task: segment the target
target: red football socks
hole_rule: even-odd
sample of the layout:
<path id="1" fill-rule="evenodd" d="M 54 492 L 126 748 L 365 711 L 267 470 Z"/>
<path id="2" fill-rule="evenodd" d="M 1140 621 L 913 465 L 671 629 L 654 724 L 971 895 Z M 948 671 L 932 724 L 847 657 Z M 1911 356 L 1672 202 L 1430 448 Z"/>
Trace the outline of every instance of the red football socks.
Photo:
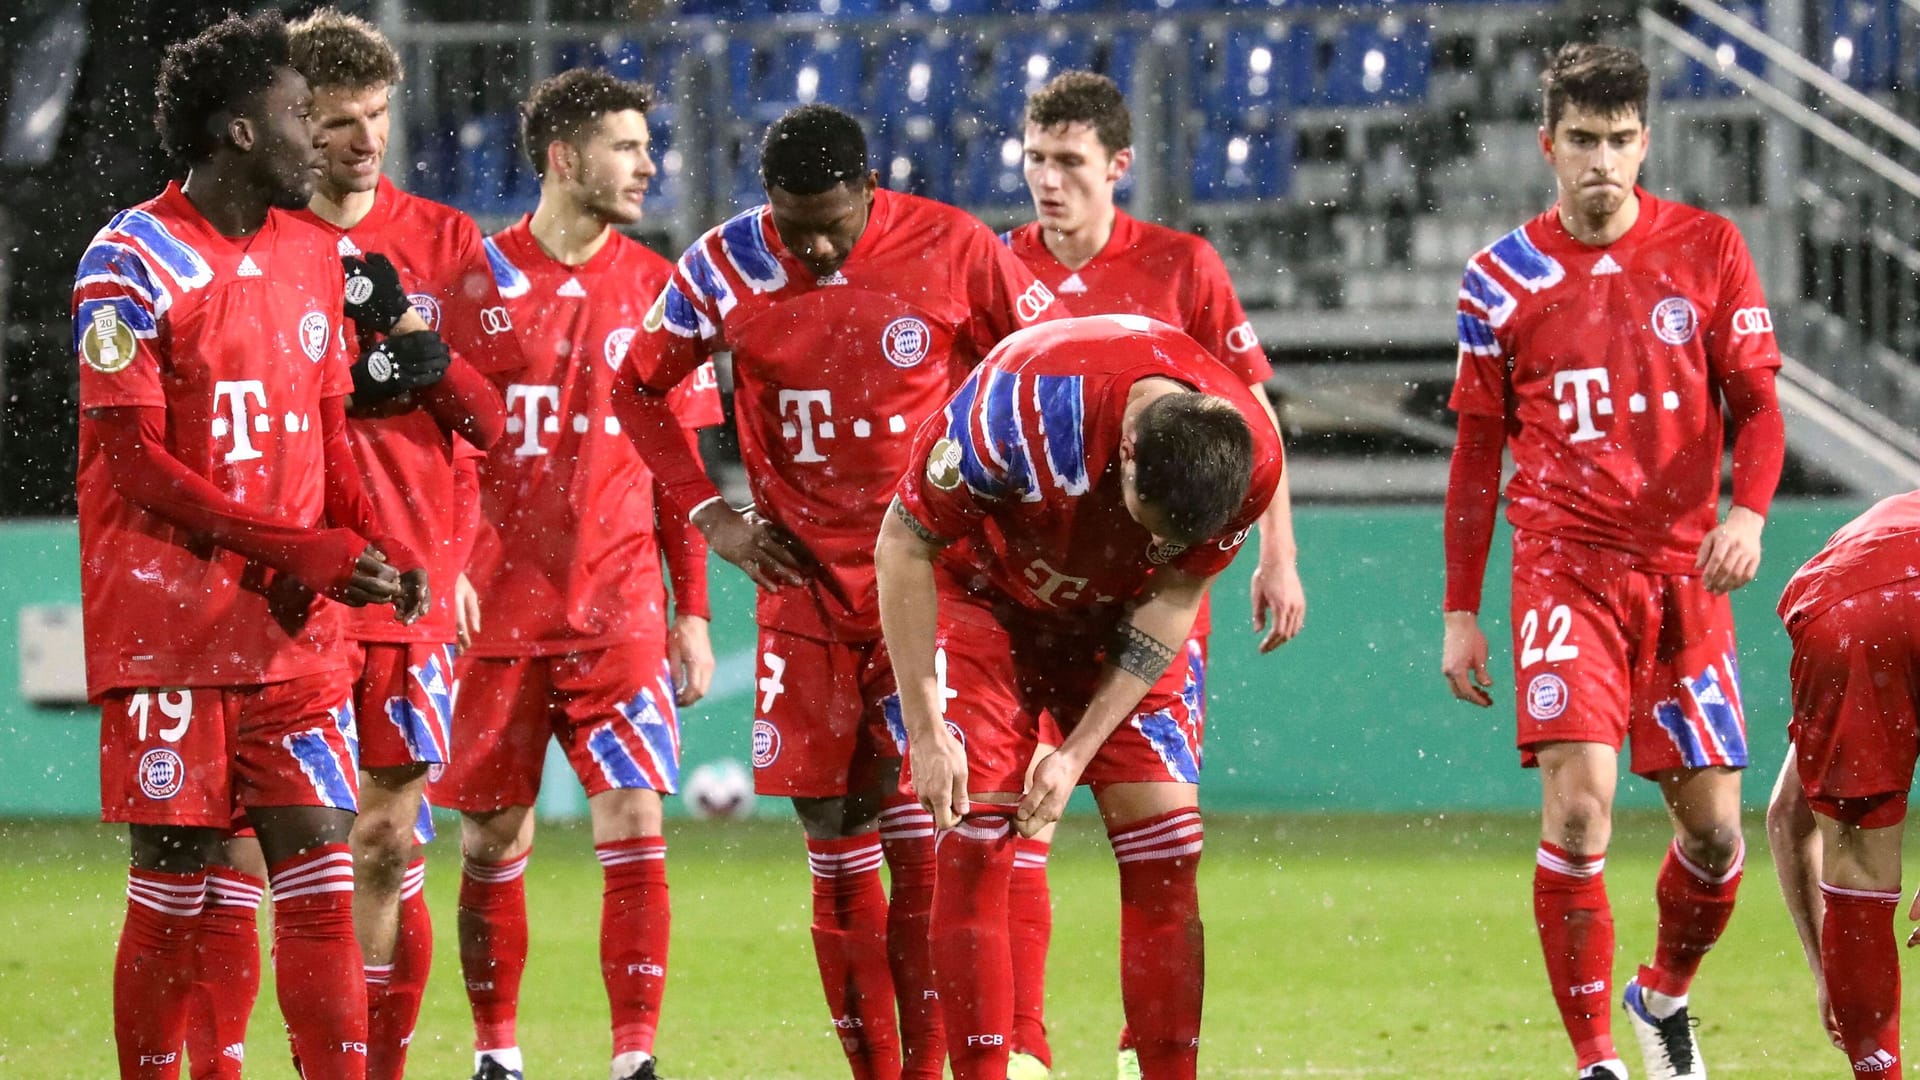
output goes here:
<path id="1" fill-rule="evenodd" d="M 1823 883 L 1821 887 L 1825 904 L 1821 940 L 1821 964 L 1840 1037 L 1856 1078 L 1899 1080 L 1902 1071 L 1899 1043 L 1900 969 L 1893 923 L 1901 893 L 1844 889 Z"/>
<path id="2" fill-rule="evenodd" d="M 459 898 L 458 929 L 461 963 L 475 1029 L 475 1050 L 482 1051 L 516 1046 L 517 1001 L 528 950 L 528 928 L 523 877 L 531 851 L 502 863 L 464 862 Z"/>
<path id="3" fill-rule="evenodd" d="M 930 942 L 954 1080 L 1006 1080 L 1013 1014 L 1012 965 L 1008 935 L 1008 894 L 1015 853 L 1011 820 L 1005 816 L 974 815 L 939 836 L 936 845 L 937 863 Z"/>
<path id="4" fill-rule="evenodd" d="M 353 857 L 347 844 L 322 844 L 270 868 L 269 879 L 274 907 L 274 955 L 279 1003 L 305 1080 L 363 1080 L 366 1072 L 367 1010 L 362 956 L 354 932 L 352 905 L 354 881 Z"/>
<path id="5" fill-rule="evenodd" d="M 1730 919 L 1743 870 L 1745 850 L 1742 842 L 1729 869 L 1712 875 L 1686 858 L 1676 843 L 1668 851 L 1657 880 L 1656 894 L 1659 916 L 1656 949 L 1652 965 L 1641 967 L 1638 978 L 1641 987 L 1676 998 L 1686 994 L 1704 956 L 1718 940 Z"/>
<path id="6" fill-rule="evenodd" d="M 880 817 L 880 836 L 891 882 L 887 929 L 888 954 L 899 1011 L 904 1080 L 941 1080 L 945 1073 L 946 1047 L 938 994 L 934 981 L 930 938 L 935 862 L 933 818 L 912 796 L 898 795 L 890 798 Z"/>
<path id="7" fill-rule="evenodd" d="M 650 836 L 598 844 L 595 849 L 603 868 L 604 884 L 600 947 L 602 970 L 611 1009 L 613 1055 L 633 1052 L 652 1053 L 665 988 L 671 916 L 665 866 L 666 843 L 663 837 Z"/>
<path id="8" fill-rule="evenodd" d="M 1196 877 L 1205 834 L 1198 808 L 1187 807 L 1110 830 L 1109 837 L 1119 868 L 1121 911 L 1121 990 L 1126 1019 L 1143 1075 L 1160 1080 L 1191 1080 L 1197 1072 L 1204 980 L 1204 944 Z"/>
<path id="9" fill-rule="evenodd" d="M 197 921 L 202 910 L 206 879 L 205 870 L 186 875 L 135 868 L 129 868 L 127 915 L 118 944 L 113 982 L 114 1028 L 122 1079 L 171 1080 L 179 1075 L 187 1023 L 188 991 L 194 976 Z"/>
<path id="10" fill-rule="evenodd" d="M 881 881 L 882 846 L 877 832 L 853 837 L 805 841 L 813 886 L 813 919 L 811 927 L 816 959 L 835 1030 L 848 1059 L 854 1080 L 896 1080 L 900 1074 L 900 1049 L 887 939 L 887 896 Z"/>
<path id="11" fill-rule="evenodd" d="M 423 893 L 425 870 L 425 860 L 416 857 L 405 871 L 400 894 L 399 928 L 390 973 L 384 988 L 377 995 L 369 978 L 369 1080 L 400 1080 L 431 965 L 433 947 L 431 919 Z"/>
<path id="12" fill-rule="evenodd" d="M 1009 896 L 1011 952 L 1014 969 L 1014 1050 L 1031 1055 L 1051 1068 L 1052 1060 L 1044 1019 L 1046 969 L 1052 926 L 1052 909 L 1047 873 L 1050 842 L 1033 838 L 1018 838 Z"/>
<path id="13" fill-rule="evenodd" d="M 238 1080 L 242 1075 L 247 1028 L 259 991 L 261 972 L 257 912 L 264 895 L 264 882 L 230 867 L 213 867 L 208 870 L 205 906 L 199 919 L 195 948 L 197 971 L 191 992 L 186 1043 L 192 1080 Z"/>
<path id="14" fill-rule="evenodd" d="M 1603 881 L 1604 855 L 1575 855 L 1543 840 L 1537 850 L 1534 895 L 1536 922 L 1554 998 L 1581 1067 L 1617 1057 L 1610 1026 L 1611 974 L 1614 955 L 1614 925 Z"/>

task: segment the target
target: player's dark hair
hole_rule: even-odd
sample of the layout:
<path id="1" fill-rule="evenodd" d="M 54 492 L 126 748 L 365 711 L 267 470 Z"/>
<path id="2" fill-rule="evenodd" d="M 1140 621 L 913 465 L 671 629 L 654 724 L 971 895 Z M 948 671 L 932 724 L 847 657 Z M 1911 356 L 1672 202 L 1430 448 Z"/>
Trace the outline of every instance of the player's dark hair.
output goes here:
<path id="1" fill-rule="evenodd" d="M 1066 71 L 1055 77 L 1027 98 L 1024 122 L 1045 129 L 1076 123 L 1085 123 L 1092 127 L 1100 143 L 1110 156 L 1132 145 L 1130 114 L 1124 96 L 1116 83 L 1110 77 L 1087 71 Z"/>
<path id="2" fill-rule="evenodd" d="M 167 153 L 188 166 L 209 160 L 222 143 L 225 114 L 245 114 L 271 85 L 282 69 L 291 66 L 288 30 L 279 12 L 269 10 L 247 17 L 231 15 L 192 38 L 170 46 L 164 55 L 156 89 L 157 102 L 156 123 Z"/>
<path id="3" fill-rule="evenodd" d="M 641 83 L 624 80 L 600 69 L 574 68 L 538 82 L 520 109 L 523 150 L 539 178 L 546 177 L 546 148 L 556 140 L 577 146 L 590 135 L 601 118 L 611 113 L 631 110 L 646 113 L 654 104 L 651 88 Z"/>
<path id="4" fill-rule="evenodd" d="M 1648 112 L 1650 73 L 1638 53 L 1627 47 L 1590 43 L 1565 44 L 1553 57 L 1541 77 L 1544 101 L 1544 119 L 1548 131 L 1552 132 L 1570 104 L 1603 117 L 1615 117 L 1631 111 L 1645 124 Z"/>
<path id="5" fill-rule="evenodd" d="M 767 130 L 762 147 L 762 179 L 768 189 L 777 188 L 798 196 L 819 195 L 845 183 L 858 183 L 868 174 L 867 139 L 858 121 L 849 113 L 829 105 L 816 103 L 796 107 L 778 118 Z"/>
<path id="6" fill-rule="evenodd" d="M 1173 542 L 1191 545 L 1218 536 L 1242 506 L 1251 480 L 1254 448 L 1252 433 L 1244 416 L 1228 402 L 1195 391 L 1164 394 L 1147 405 L 1136 418 L 1134 442 L 1135 491 L 1141 502 L 1163 514 Z"/>
<path id="7" fill-rule="evenodd" d="M 293 65 L 304 75 L 313 89 L 336 88 L 363 90 L 377 86 L 397 84 L 403 77 L 402 60 L 393 45 L 368 21 L 325 6 L 287 26 Z"/>

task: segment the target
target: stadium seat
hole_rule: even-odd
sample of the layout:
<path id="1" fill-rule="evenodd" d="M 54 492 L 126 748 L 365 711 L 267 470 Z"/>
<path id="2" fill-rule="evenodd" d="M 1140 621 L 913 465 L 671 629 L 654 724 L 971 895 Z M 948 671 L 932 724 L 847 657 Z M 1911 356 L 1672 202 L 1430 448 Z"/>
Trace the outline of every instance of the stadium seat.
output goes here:
<path id="1" fill-rule="evenodd" d="M 1198 202 L 1262 200 L 1285 197 L 1290 192 L 1295 140 L 1290 126 L 1277 122 L 1262 126 L 1226 127 L 1209 124 L 1199 129 L 1194 136 L 1192 167 L 1192 196 Z"/>
<path id="2" fill-rule="evenodd" d="M 1064 70 L 1092 68 L 1094 44 L 1085 34 L 1076 35 L 1058 28 L 1048 32 L 1011 32 L 993 44 L 984 83 L 977 100 L 984 115 L 991 123 L 1008 126 L 1023 112 L 1027 95 Z"/>
<path id="3" fill-rule="evenodd" d="M 1833 75 L 1860 89 L 1873 90 L 1890 89 L 1895 81 L 1899 56 L 1899 0 L 1829 0 L 1819 8 L 1825 17 L 1825 32 L 1820 36 L 1815 59 Z"/>
<path id="4" fill-rule="evenodd" d="M 680 13 L 689 16 L 702 16 L 736 22 L 764 18 L 773 14 L 770 0 L 681 0 Z"/>
<path id="5" fill-rule="evenodd" d="M 954 163 L 953 142 L 930 115 L 896 117 L 885 131 L 876 133 L 870 147 L 872 167 L 879 172 L 882 183 L 890 189 L 945 201 L 953 199 L 951 170 Z"/>
<path id="6" fill-rule="evenodd" d="M 906 14 L 922 14 L 938 16 L 949 15 L 987 15 L 999 13 L 996 0 L 898 0 L 897 11 Z"/>
<path id="7" fill-rule="evenodd" d="M 1108 0 L 1003 0 L 1003 10 L 1011 14 L 1039 14 L 1097 12 L 1107 10 L 1109 6 Z"/>
<path id="8" fill-rule="evenodd" d="M 1357 107 L 1418 101 L 1425 97 L 1431 66 L 1430 27 L 1423 21 L 1410 19 L 1347 23 L 1339 32 L 1332 45 L 1332 55 L 1321 85 L 1320 103 L 1329 106 Z"/>
<path id="9" fill-rule="evenodd" d="M 1738 89 L 1731 81 L 1721 78 L 1715 69 L 1686 58 L 1678 76 L 1664 83 L 1664 96 L 1712 97 L 1738 94 Z M 1734 37 L 1697 16 L 1689 14 L 1680 22 L 1684 28 L 1741 67 L 1756 73 L 1764 73 L 1765 60 L 1757 51 L 1738 43 Z M 1730 13 L 1761 29 L 1765 28 L 1765 3 L 1761 0 L 1722 0 L 1722 6 Z"/>
<path id="10" fill-rule="evenodd" d="M 862 44 L 857 38 L 825 32 L 789 36 L 764 46 L 738 39 L 729 43 L 729 70 L 735 115 L 759 123 L 769 122 L 792 107 L 817 101 L 852 108 L 858 108 L 864 63 Z"/>
<path id="11" fill-rule="evenodd" d="M 450 194 L 453 204 L 473 214 L 503 213 L 516 181 L 518 118 L 513 112 L 495 112 L 470 116 L 455 127 L 458 149 Z"/>
<path id="12" fill-rule="evenodd" d="M 1301 24 L 1288 27 L 1264 26 L 1239 26 L 1228 30 L 1224 39 L 1203 39 L 1195 42 L 1190 69 L 1194 80 L 1195 103 L 1210 124 L 1225 124 L 1253 110 L 1275 111 L 1311 103 L 1314 95 L 1314 72 L 1317 44 L 1312 26 Z"/>
<path id="13" fill-rule="evenodd" d="M 1024 180 L 1022 148 L 1019 136 L 1005 127 L 982 120 L 975 133 L 960 142 L 960 178 L 954 193 L 963 205 L 971 207 L 1012 207 L 1028 202 L 1029 196 Z"/>
<path id="14" fill-rule="evenodd" d="M 770 6 L 775 14 L 813 15 L 832 17 L 860 17 L 886 13 L 890 6 L 885 0 L 772 0 Z"/>

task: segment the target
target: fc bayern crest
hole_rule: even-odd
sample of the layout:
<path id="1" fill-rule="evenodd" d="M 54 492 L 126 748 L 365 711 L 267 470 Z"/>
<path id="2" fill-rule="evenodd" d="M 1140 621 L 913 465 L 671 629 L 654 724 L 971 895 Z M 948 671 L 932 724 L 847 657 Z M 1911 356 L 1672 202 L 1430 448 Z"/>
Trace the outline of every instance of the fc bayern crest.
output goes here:
<path id="1" fill-rule="evenodd" d="M 1537 674 L 1529 683 L 1526 692 L 1526 703 L 1529 716 L 1538 721 L 1549 721 L 1557 718 L 1564 713 L 1568 703 L 1569 693 L 1566 683 L 1560 676 L 1550 673 Z"/>
<path id="2" fill-rule="evenodd" d="M 931 348 L 931 333 L 926 323 L 917 317 L 907 316 L 896 319 L 887 325 L 883 333 L 882 347 L 885 358 L 894 366 L 905 369 L 915 367 L 927 358 Z"/>
<path id="3" fill-rule="evenodd" d="M 169 748 L 162 747 L 149 750 L 139 759 L 137 770 L 141 790 L 148 798 L 156 800 L 169 800 L 179 793 L 184 783 L 184 764 L 178 753 Z"/>
<path id="4" fill-rule="evenodd" d="M 429 329 L 438 331 L 441 319 L 441 308 L 436 298 L 426 293 L 410 293 L 407 298 L 413 310 L 426 324 Z"/>
<path id="5" fill-rule="evenodd" d="M 777 728 L 770 722 L 764 719 L 756 719 L 752 725 L 751 741 L 752 761 L 755 768 L 768 768 L 778 758 L 781 748 L 781 738 Z"/>
<path id="6" fill-rule="evenodd" d="M 316 309 L 308 312 L 303 316 L 299 325 L 300 343 L 303 350 L 313 362 L 318 362 L 326 355 L 329 332 L 329 323 L 326 315 Z"/>
<path id="7" fill-rule="evenodd" d="M 1680 346 L 1692 340 L 1696 330 L 1697 318 L 1693 306 L 1685 297 L 1673 296 L 1661 301 L 1654 307 L 1651 318 L 1651 326 L 1656 335 L 1669 345 Z"/>
<path id="8" fill-rule="evenodd" d="M 617 371 L 624 360 L 636 331 L 629 327 L 620 327 L 609 333 L 603 344 L 603 356 L 609 366 Z"/>

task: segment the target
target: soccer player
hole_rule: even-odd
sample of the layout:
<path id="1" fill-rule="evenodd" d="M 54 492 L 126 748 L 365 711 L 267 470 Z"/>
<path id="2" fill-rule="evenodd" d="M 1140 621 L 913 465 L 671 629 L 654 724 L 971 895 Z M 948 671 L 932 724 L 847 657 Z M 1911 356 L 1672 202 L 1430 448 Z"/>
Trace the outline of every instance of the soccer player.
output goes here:
<path id="1" fill-rule="evenodd" d="M 102 817 L 131 825 L 129 904 L 114 976 L 114 1020 L 122 1077 L 174 1078 L 179 1071 L 197 923 L 207 889 L 207 866 L 240 806 L 257 827 L 274 891 L 280 1002 L 307 1078 L 364 1077 L 366 1006 L 352 919 L 355 724 L 339 610 L 319 593 L 356 605 L 393 604 L 402 622 L 416 621 L 428 608 L 427 571 L 401 542 L 375 529 L 347 447 L 343 403 L 350 387 L 341 266 L 330 237 L 288 214 L 307 204 L 320 162 L 309 120 L 311 92 L 291 62 L 285 26 L 276 14 L 226 20 L 168 51 L 158 80 L 159 122 L 166 146 L 188 172 L 158 197 L 115 216 L 81 257 L 74 294 L 75 344 L 81 364 L 80 526 L 90 697 L 102 706 Z"/>
<path id="2" fill-rule="evenodd" d="M 908 464 L 913 431 L 994 344 L 1020 327 L 1052 315 L 1052 297 L 982 224 L 954 207 L 878 189 L 859 122 L 839 109 L 814 104 L 790 111 L 768 128 L 761 162 L 768 202 L 710 231 L 683 255 L 637 346 L 622 414 L 675 506 L 685 508 L 719 553 L 740 565 L 759 583 L 760 673 L 751 739 L 757 792 L 790 796 L 804 826 L 814 897 L 813 941 L 828 1006 L 855 1080 L 939 1077 L 943 1052 L 926 942 L 933 864 L 932 823 L 898 787 L 899 752 L 886 720 L 897 701 L 880 634 L 871 550 L 893 485 Z M 744 514 L 731 510 L 659 415 L 664 391 L 723 349 L 732 353 L 742 455 L 757 508 Z M 883 858 L 894 876 L 891 905 L 878 874 Z"/>
<path id="3" fill-rule="evenodd" d="M 1016 855 L 1013 831 L 1029 835 L 1057 819 L 1076 784 L 1091 784 L 1120 867 L 1122 999 L 1144 1076 L 1159 1080 L 1196 1076 L 1203 981 L 1202 933 L 1195 876 L 1203 835 L 1196 797 L 1200 689 L 1185 647 L 1210 579 L 1228 564 L 1273 495 L 1282 463 L 1278 433 L 1241 380 L 1180 331 L 1142 316 L 1078 318 L 1023 331 L 999 346 L 915 436 L 913 459 L 880 532 L 875 557 L 885 640 L 898 677 L 912 786 L 940 829 L 933 920 L 935 965 L 955 1080 L 1001 1080 L 1007 1076 L 1013 1014 L 1008 895 Z M 1042 710 L 1054 716 L 1067 737 L 1030 770 Z"/>
<path id="4" fill-rule="evenodd" d="M 1658 199 L 1634 184 L 1647 150 L 1648 69 L 1631 49 L 1585 44 L 1563 47 L 1545 71 L 1540 149 L 1556 176 L 1558 203 L 1471 257 L 1459 297 L 1460 368 L 1450 403 L 1460 416 L 1446 504 L 1443 672 L 1456 698 L 1490 706 L 1487 644 L 1476 618 L 1499 494 L 1502 450 L 1510 442 L 1518 472 L 1506 493 L 1514 536 L 1512 613 L 1518 743 L 1523 765 L 1540 768 L 1544 816 L 1532 894 L 1548 975 L 1582 1077 L 1624 1079 L 1608 1021 L 1614 930 L 1602 875 L 1621 743 L 1632 737 L 1631 771 L 1659 784 L 1676 831 L 1655 887 L 1660 922 L 1653 955 L 1624 990 L 1624 1006 L 1652 1077 L 1705 1075 L 1688 1010 L 1689 985 L 1732 912 L 1744 857 L 1739 826 L 1739 771 L 1748 760 L 1728 593 L 1752 580 L 1760 561 L 1760 534 L 1784 456 L 1784 430 L 1773 387 L 1779 356 L 1753 262 L 1734 225 L 1713 214 Z M 1722 521 L 1717 514 L 1725 403 L 1733 425 L 1733 505 Z"/>
<path id="5" fill-rule="evenodd" d="M 577 68 L 540 82 L 521 107 L 523 146 L 542 182 L 536 210 L 485 243 L 494 277 L 522 347 L 473 360 L 504 390 L 507 437 L 494 445 L 482 471 L 483 530 L 467 573 L 488 604 L 487 620 L 459 661 L 454 736 L 460 749 L 434 789 L 438 801 L 462 811 L 461 959 L 475 1026 L 476 1080 L 519 1078 L 523 1067 L 516 1032 L 519 987 L 528 949 L 524 873 L 533 841 L 535 805 L 548 741 L 557 738 L 587 793 L 597 855 L 605 870 L 600 963 L 612 1011 L 612 1078 L 652 1080 L 654 1040 L 664 988 L 670 923 L 660 800 L 677 789 L 679 740 L 676 707 L 697 701 L 712 678 L 703 544 L 672 514 L 656 516 L 655 483 L 622 431 L 611 405 L 616 375 L 672 265 L 613 228 L 638 222 L 655 167 L 649 153 L 649 89 L 598 71 Z M 702 365 L 675 388 L 676 439 L 720 418 L 712 369 Z M 668 627 L 660 569 L 663 552 L 673 579 L 674 618 Z"/>
<path id="6" fill-rule="evenodd" d="M 1215 249 L 1202 238 L 1138 220 L 1115 206 L 1115 190 L 1133 161 L 1130 114 L 1120 88 L 1107 76 L 1068 70 L 1028 97 L 1024 119 L 1024 171 L 1037 219 L 1004 235 L 1013 252 L 1077 315 L 1137 313 L 1180 327 L 1244 379 L 1263 408 L 1272 413 L 1263 384 L 1272 370 Z M 1052 1062 L 1044 1022 L 1045 969 L 1051 926 L 1051 905 L 1046 875 L 1051 829 L 1019 840 L 1011 901 L 1015 943 L 1015 1015 L 1013 1080 L 1045 1076 Z M 1252 579 L 1252 614 L 1261 652 L 1271 651 L 1297 634 L 1304 618 L 1305 600 L 1297 568 L 1288 481 L 1285 473 L 1260 527 L 1259 560 Z M 1204 604 L 1194 629 L 1195 666 L 1203 675 L 1211 616 Z M 1121 1077 L 1138 1076 L 1137 1055 L 1123 1032 L 1120 1055 Z M 1052 749 L 1044 732 L 1041 753 Z"/>
<path id="7" fill-rule="evenodd" d="M 1920 742 L 1915 702 L 1920 702 L 1920 568 L 1920 491 L 1884 500 L 1838 531 L 1790 580 L 1778 605 L 1793 645 L 1791 751 L 1769 812 L 1770 839 L 1785 895 L 1813 970 L 1821 1017 L 1857 1077 L 1898 1079 L 1902 1074 L 1899 1043 L 1900 976 L 1893 917 L 1901 896 L 1901 847 L 1908 796 Z M 1812 844 L 1794 843 L 1794 833 L 1812 832 Z M 1791 828 L 1796 815 L 1812 828 Z M 1817 891 L 1800 886 L 1808 878 L 1818 882 Z"/>

